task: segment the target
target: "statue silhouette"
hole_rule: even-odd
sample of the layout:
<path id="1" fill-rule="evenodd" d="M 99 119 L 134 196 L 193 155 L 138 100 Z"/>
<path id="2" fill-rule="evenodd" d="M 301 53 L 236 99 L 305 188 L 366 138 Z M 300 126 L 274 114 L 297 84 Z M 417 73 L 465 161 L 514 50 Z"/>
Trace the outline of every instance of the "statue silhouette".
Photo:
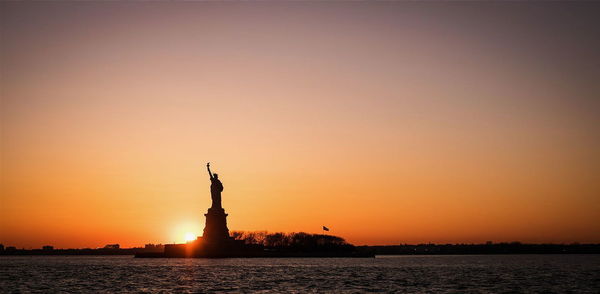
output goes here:
<path id="1" fill-rule="evenodd" d="M 218 178 L 218 174 L 212 174 L 211 170 L 210 169 L 210 163 L 207 163 L 207 167 L 211 182 L 211 186 L 210 187 L 211 190 L 212 206 L 211 208 L 222 209 L 221 200 L 221 193 L 223 190 L 223 186 L 221 182 Z"/>

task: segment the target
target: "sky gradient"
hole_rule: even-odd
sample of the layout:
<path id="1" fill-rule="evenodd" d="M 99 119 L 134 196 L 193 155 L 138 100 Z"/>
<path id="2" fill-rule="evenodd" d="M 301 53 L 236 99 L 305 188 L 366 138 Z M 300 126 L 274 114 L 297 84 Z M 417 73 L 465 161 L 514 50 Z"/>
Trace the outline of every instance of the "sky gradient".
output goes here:
<path id="1" fill-rule="evenodd" d="M 354 244 L 443 243 L 496 241 L 551 242 L 600 242 L 600 28 L 598 3 L 391 3 L 344 2 L 224 3 L 4 3 L 0 3 L 0 123 L 0 243 L 28 248 L 51 244 L 58 248 L 95 247 L 117 242 L 126 247 L 154 243 L 182 242 L 186 232 L 201 234 L 210 200 L 207 160 L 224 183 L 223 200 L 230 230 L 304 231 L 319 234 L 322 224 Z"/>

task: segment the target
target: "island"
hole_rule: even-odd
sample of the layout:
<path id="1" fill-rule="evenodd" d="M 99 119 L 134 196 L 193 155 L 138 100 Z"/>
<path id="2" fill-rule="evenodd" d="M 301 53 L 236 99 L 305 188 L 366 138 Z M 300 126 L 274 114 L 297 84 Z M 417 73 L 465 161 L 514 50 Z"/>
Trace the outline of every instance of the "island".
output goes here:
<path id="1" fill-rule="evenodd" d="M 210 163 L 206 164 L 207 169 L 211 183 L 210 189 L 212 204 L 205 215 L 206 220 L 203 235 L 195 240 L 184 244 L 164 244 L 164 252 L 139 252 L 134 255 L 138 258 L 211 258 L 246 257 L 374 257 L 374 253 L 367 251 L 358 251 L 355 246 L 349 244 L 339 237 L 322 234 L 295 233 L 291 234 L 276 234 L 268 235 L 271 241 L 278 240 L 280 242 L 270 242 L 266 247 L 264 242 L 256 242 L 256 238 L 251 238 L 242 234 L 231 236 L 227 225 L 227 214 L 222 206 L 221 195 L 224 188 L 218 174 L 211 172 Z"/>

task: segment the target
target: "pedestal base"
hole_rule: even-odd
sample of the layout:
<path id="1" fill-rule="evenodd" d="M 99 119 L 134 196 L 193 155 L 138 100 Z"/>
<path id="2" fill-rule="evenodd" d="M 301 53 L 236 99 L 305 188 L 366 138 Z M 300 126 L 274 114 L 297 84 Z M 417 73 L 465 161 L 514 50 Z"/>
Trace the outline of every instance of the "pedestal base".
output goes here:
<path id="1" fill-rule="evenodd" d="M 209 208 L 207 214 L 205 214 L 206 222 L 202 239 L 207 243 L 218 243 L 225 240 L 230 240 L 229 231 L 227 227 L 226 217 L 229 215 L 225 213 L 224 208 Z"/>

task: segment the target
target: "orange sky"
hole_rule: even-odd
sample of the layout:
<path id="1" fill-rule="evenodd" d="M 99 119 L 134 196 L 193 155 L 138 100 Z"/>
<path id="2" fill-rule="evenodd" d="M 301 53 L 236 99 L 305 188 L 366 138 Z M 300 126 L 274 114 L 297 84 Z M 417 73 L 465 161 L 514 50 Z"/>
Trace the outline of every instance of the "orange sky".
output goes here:
<path id="1" fill-rule="evenodd" d="M 359 3 L 2 3 L 1 7 L 0 72 L 1 116 L 0 243 L 22 247 L 96 247 L 115 242 L 127 247 L 153 243 L 182 242 L 186 232 L 202 233 L 205 212 L 210 205 L 209 180 L 204 166 L 209 160 L 224 184 L 223 200 L 230 230 L 302 231 L 319 233 L 322 225 L 355 244 L 510 241 L 539 242 L 600 242 L 600 87 L 596 80 L 600 73 L 600 27 L 588 3 Z"/>

